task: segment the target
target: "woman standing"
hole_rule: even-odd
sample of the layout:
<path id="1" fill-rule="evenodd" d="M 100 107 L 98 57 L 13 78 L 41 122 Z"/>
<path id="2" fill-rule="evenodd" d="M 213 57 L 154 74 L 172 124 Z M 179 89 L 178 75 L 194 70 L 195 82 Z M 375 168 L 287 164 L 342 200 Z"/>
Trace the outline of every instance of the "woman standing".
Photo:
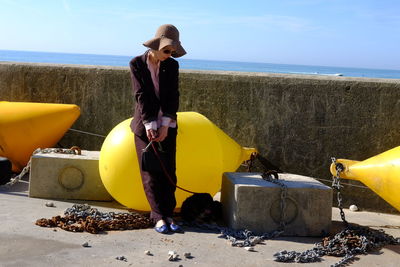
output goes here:
<path id="1" fill-rule="evenodd" d="M 131 128 L 135 135 L 135 144 L 145 193 L 151 208 L 150 218 L 155 222 L 155 230 L 160 233 L 181 232 L 181 228 L 172 220 L 173 211 L 176 205 L 175 194 L 175 187 L 164 172 L 149 172 L 142 169 L 141 163 L 142 151 L 151 141 L 160 142 L 166 157 L 164 164 L 172 181 L 176 184 L 175 166 L 177 125 L 177 114 L 179 103 L 179 93 L 178 86 L 179 66 L 177 61 L 170 56 L 177 58 L 186 54 L 179 40 L 179 32 L 176 27 L 170 24 L 166 24 L 159 27 L 154 38 L 142 44 L 149 48 L 143 55 L 136 57 L 130 61 L 130 66 L 133 90 L 136 102 L 134 117 L 131 123 Z"/>

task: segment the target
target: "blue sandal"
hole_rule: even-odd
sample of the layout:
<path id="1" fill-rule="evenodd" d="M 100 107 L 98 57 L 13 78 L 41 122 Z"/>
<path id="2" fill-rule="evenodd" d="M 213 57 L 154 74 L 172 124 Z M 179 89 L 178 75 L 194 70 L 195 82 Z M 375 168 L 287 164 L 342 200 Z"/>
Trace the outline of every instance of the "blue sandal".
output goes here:
<path id="1" fill-rule="evenodd" d="M 167 234 L 169 230 L 167 225 L 165 224 L 159 227 L 154 227 L 155 231 L 159 233 L 166 234 Z"/>
<path id="2" fill-rule="evenodd" d="M 172 222 L 169 226 L 171 230 L 171 231 L 181 233 L 183 233 L 183 229 L 178 225 L 173 223 Z"/>

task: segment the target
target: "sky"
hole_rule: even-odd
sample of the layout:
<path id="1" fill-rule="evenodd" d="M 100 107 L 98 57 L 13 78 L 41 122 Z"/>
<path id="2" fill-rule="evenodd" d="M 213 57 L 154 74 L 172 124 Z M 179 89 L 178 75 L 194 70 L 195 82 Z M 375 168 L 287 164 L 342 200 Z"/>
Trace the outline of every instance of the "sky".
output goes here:
<path id="1" fill-rule="evenodd" d="M 396 0 L 215 0 L 182 0 L 175 1 L 139 0 L 0 0 L 0 50 L 14 50 L 137 56 L 146 50 L 142 43 L 153 37 L 159 25 L 170 23 L 179 28 L 181 42 L 188 54 L 184 58 L 194 59 L 309 65 L 354 67 L 389 69 L 400 69 L 400 1 Z"/>

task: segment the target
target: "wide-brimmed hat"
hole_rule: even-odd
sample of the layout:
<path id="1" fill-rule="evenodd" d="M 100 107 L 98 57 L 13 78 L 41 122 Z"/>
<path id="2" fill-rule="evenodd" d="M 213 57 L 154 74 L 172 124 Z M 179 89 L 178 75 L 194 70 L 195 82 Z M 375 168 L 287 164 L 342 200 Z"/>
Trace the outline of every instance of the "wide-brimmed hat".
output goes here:
<path id="1" fill-rule="evenodd" d="M 171 54 L 171 56 L 176 58 L 185 55 L 186 53 L 179 40 L 179 32 L 177 28 L 173 25 L 169 24 L 165 24 L 160 26 L 157 31 L 154 38 L 147 41 L 147 42 L 143 43 L 143 45 L 154 50 L 160 50 L 166 46 L 170 45 L 174 47 L 176 50 L 175 52 Z"/>

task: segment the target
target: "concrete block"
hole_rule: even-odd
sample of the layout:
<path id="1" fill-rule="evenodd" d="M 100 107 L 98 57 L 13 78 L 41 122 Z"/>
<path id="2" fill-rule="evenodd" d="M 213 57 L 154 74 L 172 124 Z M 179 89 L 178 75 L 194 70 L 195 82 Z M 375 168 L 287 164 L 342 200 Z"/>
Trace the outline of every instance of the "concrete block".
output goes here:
<path id="1" fill-rule="evenodd" d="M 237 229 L 248 229 L 259 234 L 268 233 L 277 229 L 279 225 L 281 213 L 280 204 L 281 189 L 278 185 L 266 181 L 261 178 L 261 173 L 224 173 L 223 177 L 221 193 L 221 200 L 223 207 L 224 218 L 230 228 Z M 288 187 L 286 203 L 286 227 L 283 236 L 321 236 L 329 233 L 331 225 L 332 209 L 332 192 L 331 188 L 310 177 L 292 174 L 284 173 L 279 175 L 279 179 Z"/>
<path id="2" fill-rule="evenodd" d="M 29 197 L 59 199 L 94 200 L 107 201 L 113 200 L 103 185 L 100 177 L 98 164 L 100 151 L 90 151 L 82 150 L 82 155 L 78 155 L 54 153 L 38 153 L 32 156 L 31 163 L 29 190 Z"/>

